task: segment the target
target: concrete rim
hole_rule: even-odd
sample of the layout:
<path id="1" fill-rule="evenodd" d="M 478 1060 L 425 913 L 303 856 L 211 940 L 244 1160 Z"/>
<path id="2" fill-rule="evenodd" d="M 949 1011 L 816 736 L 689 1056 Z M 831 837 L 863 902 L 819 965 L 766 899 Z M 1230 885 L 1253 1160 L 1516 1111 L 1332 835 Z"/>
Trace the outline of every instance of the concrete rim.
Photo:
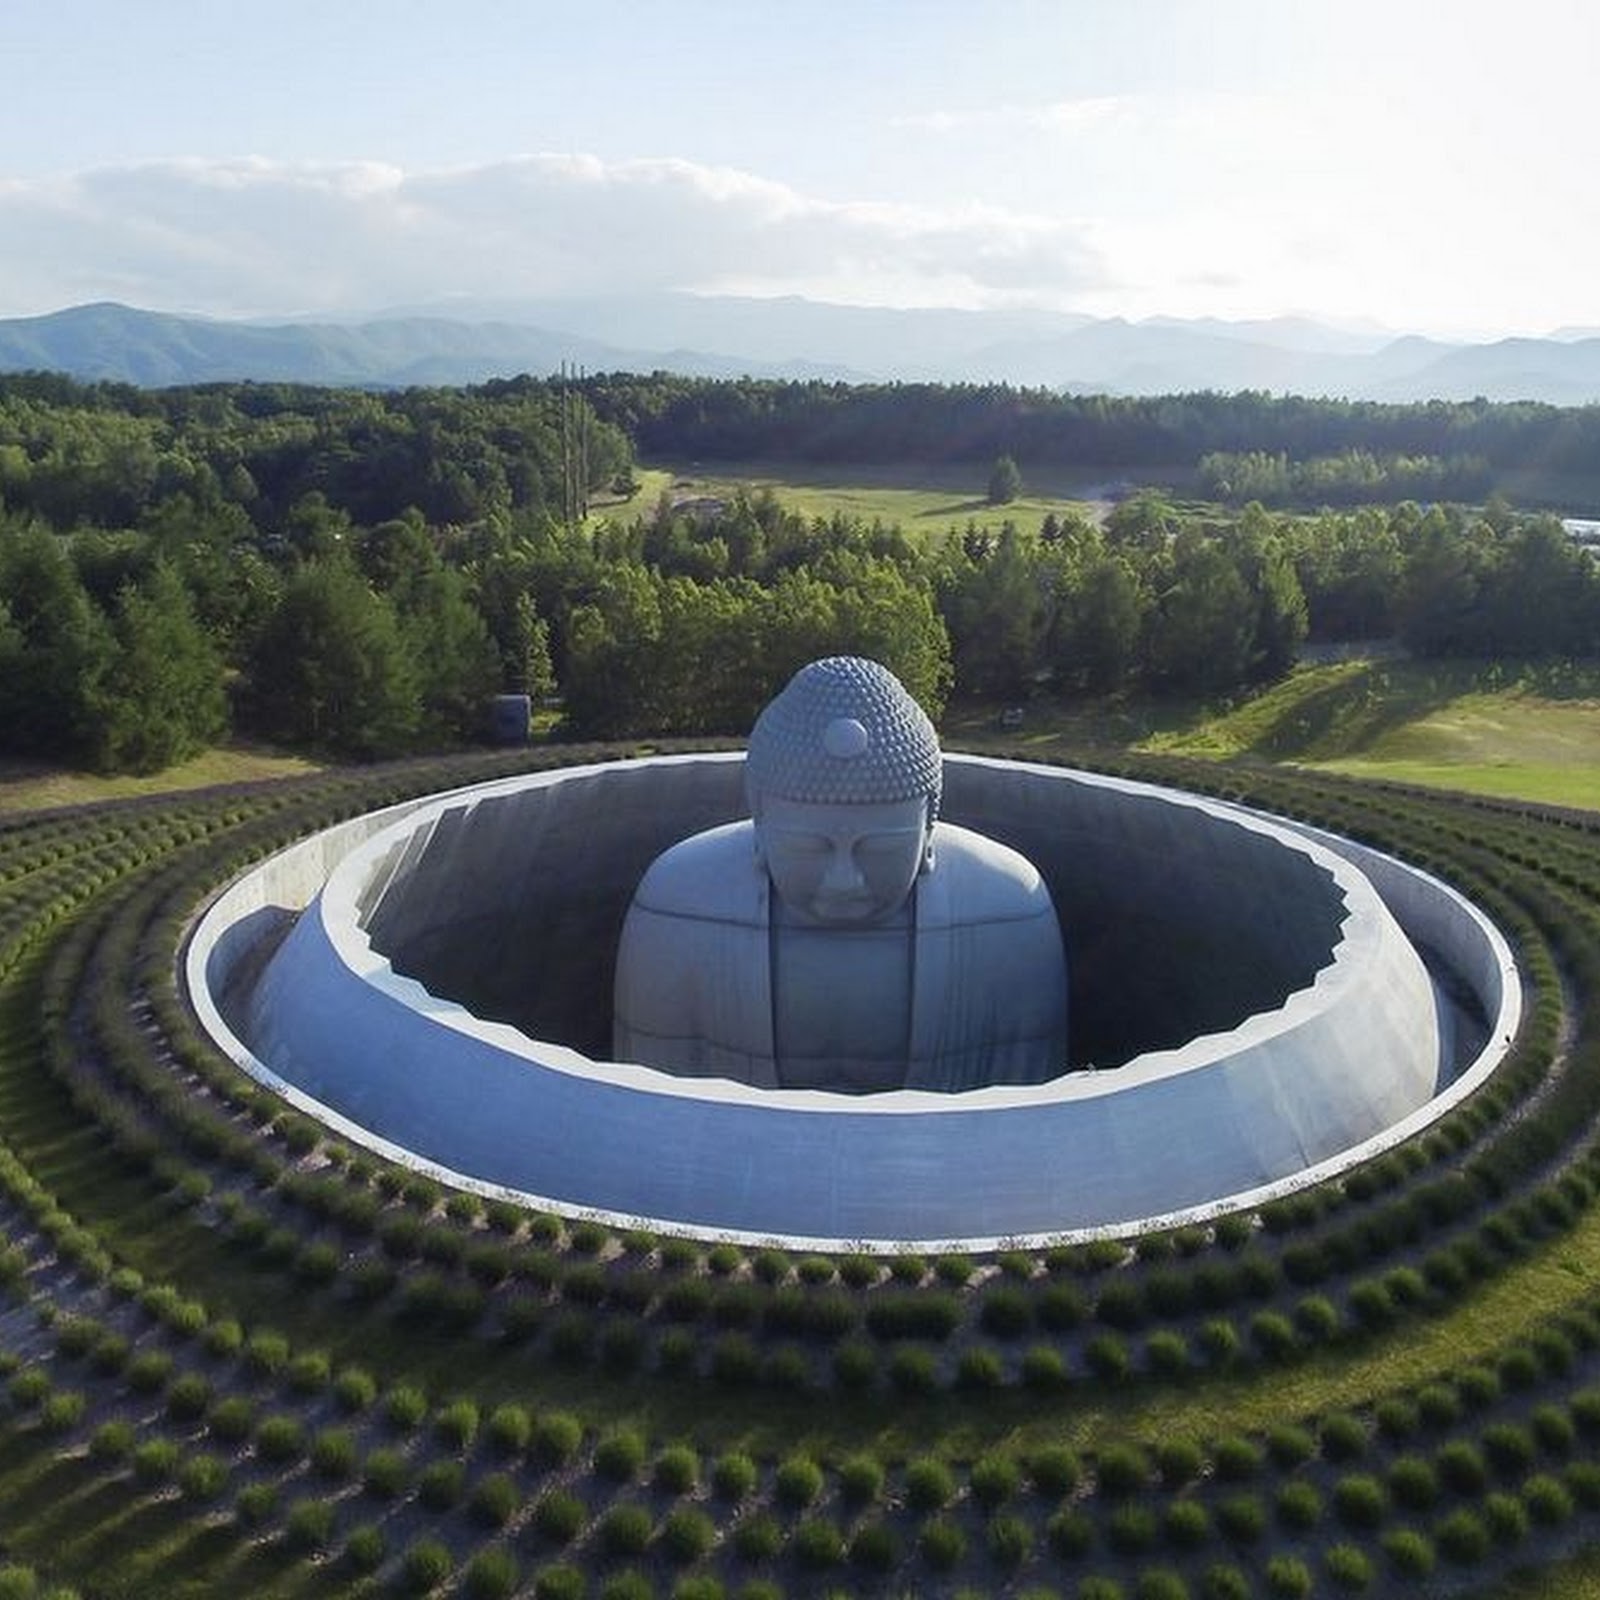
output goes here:
<path id="1" fill-rule="evenodd" d="M 188 988 L 206 1031 L 250 1075 L 349 1139 L 461 1188 L 563 1213 L 709 1238 L 781 1243 L 800 1248 L 991 1248 L 1021 1240 L 1040 1242 L 1136 1233 L 1207 1218 L 1314 1184 L 1410 1137 L 1469 1095 L 1498 1065 L 1521 1023 L 1522 989 L 1508 944 L 1489 920 L 1459 894 L 1426 873 L 1347 841 L 1228 803 L 1117 778 L 975 756 L 946 756 L 951 763 L 1010 769 L 1142 796 L 1154 795 L 1262 835 L 1311 859 L 1339 886 L 1349 909 L 1345 934 L 1382 901 L 1363 869 L 1376 864 L 1446 911 L 1482 945 L 1480 997 L 1493 1020 L 1488 1043 L 1444 1091 L 1369 1139 L 1280 1179 L 1182 1208 L 1108 1223 L 992 1235 L 870 1240 L 732 1227 L 612 1210 L 484 1181 L 394 1145 L 292 1084 L 259 1060 L 224 1020 L 211 991 L 228 931 L 251 908 L 267 902 L 264 880 L 274 865 L 313 847 L 324 859 L 341 850 L 317 908 L 338 957 L 358 979 L 433 1026 L 464 1033 L 551 1071 L 642 1094 L 718 1104 L 743 1101 L 766 1109 L 882 1116 L 1040 1108 L 1113 1095 L 1205 1066 L 1225 1050 L 1255 1044 L 1291 1028 L 1338 996 L 1350 980 L 1351 940 L 1344 937 L 1312 984 L 1230 1032 L 1202 1036 L 1175 1050 L 1154 1052 L 1112 1072 L 1068 1075 L 1047 1085 L 991 1088 L 954 1096 L 899 1090 L 869 1097 L 756 1089 L 719 1080 L 687 1079 L 624 1063 L 596 1062 L 564 1046 L 533 1040 L 504 1024 L 486 1022 L 396 973 L 357 925 L 357 905 L 370 874 L 402 838 L 452 806 L 604 772 L 743 758 L 731 752 L 576 766 L 423 797 L 298 842 L 248 872 L 219 894 L 201 918 L 184 956 Z"/>

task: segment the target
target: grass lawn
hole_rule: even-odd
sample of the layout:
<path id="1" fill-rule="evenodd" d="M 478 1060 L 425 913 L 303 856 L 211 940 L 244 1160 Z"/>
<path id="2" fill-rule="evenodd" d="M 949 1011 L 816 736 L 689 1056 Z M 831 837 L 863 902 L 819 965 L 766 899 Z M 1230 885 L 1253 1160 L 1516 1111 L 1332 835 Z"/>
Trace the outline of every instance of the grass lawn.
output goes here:
<path id="1" fill-rule="evenodd" d="M 207 751 L 188 761 L 153 775 L 112 777 L 51 767 L 42 764 L 0 759 L 0 817 L 38 810 L 259 780 L 306 775 L 318 770 L 318 764 L 305 758 L 241 744 L 232 744 Z"/>
<path id="2" fill-rule="evenodd" d="M 1051 756 L 1106 754 L 1128 749 L 1221 761 L 1283 763 L 1371 778 L 1577 807 L 1600 808 L 1600 666 L 1539 666 L 1390 660 L 1302 666 L 1281 683 L 1234 703 L 1208 707 L 1194 700 L 1127 697 L 1081 703 L 1032 702 L 1020 731 L 1001 731 L 995 706 L 955 702 L 943 719 L 946 739 L 969 749 L 1002 748 Z"/>
<path id="3" fill-rule="evenodd" d="M 1492 797 L 1524 800 L 1583 809 L 1600 809 L 1600 762 L 1593 761 L 1567 768 L 1512 761 L 1454 765 L 1438 763 L 1354 759 L 1320 764 L 1329 770 L 1357 777 L 1369 777 L 1433 787 L 1453 789 Z"/>
<path id="4" fill-rule="evenodd" d="M 869 522 L 897 523 L 909 534 L 943 535 L 951 527 L 964 531 L 969 521 L 996 532 L 1007 519 L 1033 533 L 1049 511 L 1092 510 L 1105 498 L 1106 485 L 1123 477 L 1113 468 L 1085 467 L 1026 477 L 1022 497 L 1003 506 L 990 506 L 985 498 L 988 466 L 975 463 L 946 466 L 915 463 L 874 467 L 808 467 L 798 463 L 712 463 L 662 464 L 636 472 L 642 488 L 629 504 L 641 515 L 652 511 L 660 495 L 725 497 L 771 489 L 785 507 L 809 517 L 829 518 L 837 514 Z M 617 515 L 616 506 L 594 506 L 595 516 Z"/>
<path id="5" fill-rule="evenodd" d="M 1180 731 L 1161 732 L 1144 741 L 1142 748 L 1216 759 L 1260 758 L 1350 774 L 1579 807 L 1600 807 L 1600 667 L 1387 661 L 1304 667 L 1255 699 Z"/>

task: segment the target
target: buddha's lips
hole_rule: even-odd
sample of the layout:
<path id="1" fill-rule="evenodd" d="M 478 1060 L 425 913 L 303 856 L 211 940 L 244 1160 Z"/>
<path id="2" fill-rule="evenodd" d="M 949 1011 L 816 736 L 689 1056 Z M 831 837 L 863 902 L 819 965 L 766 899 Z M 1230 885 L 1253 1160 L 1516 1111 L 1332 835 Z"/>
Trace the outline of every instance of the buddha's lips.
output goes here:
<path id="1" fill-rule="evenodd" d="M 858 921 L 865 920 L 878 912 L 879 908 L 877 901 L 871 895 L 852 894 L 844 896 L 814 897 L 808 908 L 810 914 L 819 920 L 830 921 Z"/>

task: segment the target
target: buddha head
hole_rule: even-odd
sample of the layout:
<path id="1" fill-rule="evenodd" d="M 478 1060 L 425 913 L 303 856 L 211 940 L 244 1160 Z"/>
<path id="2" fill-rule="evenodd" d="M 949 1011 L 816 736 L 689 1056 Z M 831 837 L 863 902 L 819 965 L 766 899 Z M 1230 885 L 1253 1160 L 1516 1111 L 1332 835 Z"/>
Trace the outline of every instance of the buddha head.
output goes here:
<path id="1" fill-rule="evenodd" d="M 933 866 L 932 840 L 943 775 L 937 738 L 928 717 L 892 673 L 878 663 L 858 657 L 830 657 L 805 666 L 761 713 L 750 737 L 744 780 L 755 828 L 757 854 L 785 908 L 802 922 L 836 926 L 877 923 L 893 916 L 906 901 L 919 875 Z"/>

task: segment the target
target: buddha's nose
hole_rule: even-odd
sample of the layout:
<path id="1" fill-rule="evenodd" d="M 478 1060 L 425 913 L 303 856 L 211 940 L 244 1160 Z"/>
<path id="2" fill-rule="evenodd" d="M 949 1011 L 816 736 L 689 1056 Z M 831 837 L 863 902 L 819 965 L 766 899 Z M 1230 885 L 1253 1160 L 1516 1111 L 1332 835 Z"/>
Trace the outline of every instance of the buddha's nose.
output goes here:
<path id="1" fill-rule="evenodd" d="M 820 886 L 822 893 L 835 895 L 853 893 L 863 887 L 865 881 L 851 851 L 842 849 L 832 852 Z"/>

